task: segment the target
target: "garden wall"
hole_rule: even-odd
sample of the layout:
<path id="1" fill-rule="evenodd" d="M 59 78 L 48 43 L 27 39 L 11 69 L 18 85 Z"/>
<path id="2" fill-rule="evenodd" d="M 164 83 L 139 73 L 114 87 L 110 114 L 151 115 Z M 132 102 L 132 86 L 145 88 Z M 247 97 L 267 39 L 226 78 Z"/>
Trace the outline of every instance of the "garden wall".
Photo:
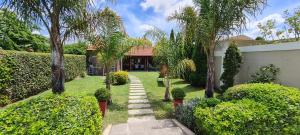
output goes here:
<path id="1" fill-rule="evenodd" d="M 0 70 L 1 74 L 0 81 L 0 95 L 8 95 L 9 99 L 15 101 L 26 98 L 30 96 L 35 95 L 50 88 L 51 80 L 51 57 L 49 53 L 33 53 L 13 51 L 0 51 Z M 82 55 L 65 55 L 65 75 L 66 81 L 72 80 L 86 72 L 86 57 Z"/>
<path id="2" fill-rule="evenodd" d="M 251 80 L 251 75 L 255 73 L 261 66 L 265 66 L 273 63 L 276 67 L 280 68 L 280 70 L 277 83 L 284 85 L 289 86 L 300 88 L 300 42 L 288 42 L 290 43 L 285 43 L 265 45 L 256 45 L 243 47 L 239 47 L 240 51 L 242 52 L 243 60 L 240 71 L 236 78 L 236 84 L 247 82 Z M 216 85 L 220 87 L 219 77 L 222 72 L 222 60 L 218 60 L 216 63 Z M 221 51 L 216 51 L 216 59 L 223 58 L 226 50 L 224 49 Z"/>

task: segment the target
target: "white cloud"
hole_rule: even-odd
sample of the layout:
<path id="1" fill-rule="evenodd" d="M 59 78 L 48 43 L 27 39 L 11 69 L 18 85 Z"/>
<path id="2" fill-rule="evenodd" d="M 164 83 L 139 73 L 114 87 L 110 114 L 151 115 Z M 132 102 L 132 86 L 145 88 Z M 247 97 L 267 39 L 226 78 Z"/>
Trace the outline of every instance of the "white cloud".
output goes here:
<path id="1" fill-rule="evenodd" d="M 257 26 L 259 23 L 264 24 L 266 24 L 267 21 L 273 19 L 271 20 L 275 20 L 276 24 L 275 28 L 281 26 L 285 21 L 285 20 L 282 15 L 278 13 L 274 13 L 274 14 L 269 15 L 259 20 L 251 19 L 253 20 L 248 21 L 247 25 L 245 26 L 247 26 L 247 30 L 244 34 L 253 38 L 257 38 L 255 37 L 260 36 L 260 32 Z M 275 29 L 271 31 L 273 31 L 274 34 L 276 30 Z"/>
<path id="2" fill-rule="evenodd" d="M 143 9 L 144 10 L 148 10 L 149 8 L 153 8 L 155 13 L 163 13 L 164 16 L 168 16 L 175 12 L 175 11 L 181 9 L 179 8 L 183 8 L 187 6 L 192 6 L 194 5 L 192 0 L 144 0 L 140 5 Z"/>
<path id="3" fill-rule="evenodd" d="M 143 31 L 144 32 L 149 30 L 153 30 L 154 28 L 154 26 L 152 25 L 147 24 L 143 24 L 139 26 L 139 29 Z"/>

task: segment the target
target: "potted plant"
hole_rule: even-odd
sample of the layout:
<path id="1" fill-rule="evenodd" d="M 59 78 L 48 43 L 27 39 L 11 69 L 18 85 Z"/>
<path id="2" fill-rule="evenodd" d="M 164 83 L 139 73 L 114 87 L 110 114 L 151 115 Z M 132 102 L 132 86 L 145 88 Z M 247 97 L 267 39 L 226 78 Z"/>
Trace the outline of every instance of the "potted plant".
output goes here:
<path id="1" fill-rule="evenodd" d="M 94 94 L 96 98 L 97 99 L 99 104 L 100 110 L 102 112 L 102 116 L 104 116 L 106 111 L 107 105 L 107 101 L 109 100 L 110 94 L 107 89 L 103 88 L 99 88 L 101 89 L 96 90 L 95 94 Z"/>
<path id="2" fill-rule="evenodd" d="M 173 99 L 173 103 L 175 110 L 177 106 L 181 104 L 183 104 L 183 100 L 186 95 L 183 89 L 179 88 L 174 88 L 171 92 Z"/>

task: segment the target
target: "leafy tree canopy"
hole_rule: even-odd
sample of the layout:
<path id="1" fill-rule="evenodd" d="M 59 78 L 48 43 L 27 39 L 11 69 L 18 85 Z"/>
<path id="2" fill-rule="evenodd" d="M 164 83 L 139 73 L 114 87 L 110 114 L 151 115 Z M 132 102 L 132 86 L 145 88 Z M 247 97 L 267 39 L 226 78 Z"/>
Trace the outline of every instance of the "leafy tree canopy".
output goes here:
<path id="1" fill-rule="evenodd" d="M 3 10 L 0 10 L 0 46 L 2 49 L 9 50 L 22 50 L 40 52 L 45 52 L 49 51 L 49 46 L 48 39 L 43 36 L 31 33 L 34 29 L 34 27 L 28 25 L 17 17 L 16 14 L 5 9 L 1 9 Z"/>

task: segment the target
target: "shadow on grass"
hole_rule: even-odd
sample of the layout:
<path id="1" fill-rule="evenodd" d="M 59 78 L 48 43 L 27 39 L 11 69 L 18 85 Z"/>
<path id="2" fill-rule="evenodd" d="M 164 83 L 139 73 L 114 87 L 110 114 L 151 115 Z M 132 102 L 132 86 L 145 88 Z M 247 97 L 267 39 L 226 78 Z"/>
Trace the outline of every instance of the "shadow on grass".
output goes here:
<path id="1" fill-rule="evenodd" d="M 175 84 L 189 84 L 189 83 L 183 80 L 179 81 L 175 81 L 171 84 L 177 85 Z"/>
<path id="2" fill-rule="evenodd" d="M 195 87 L 191 85 L 188 85 L 182 88 L 186 93 L 193 92 L 202 91 L 205 89 L 200 87 Z"/>
<path id="3" fill-rule="evenodd" d="M 168 102 L 165 102 L 163 99 L 163 97 L 156 97 L 152 94 L 148 92 L 147 94 L 149 97 L 149 99 L 151 103 L 151 105 L 155 113 L 155 115 L 157 119 L 174 118 L 173 112 L 174 112 L 172 105 L 172 101 Z"/>
<path id="4" fill-rule="evenodd" d="M 157 86 L 160 87 L 165 87 L 163 83 L 163 81 L 157 81 Z"/>
<path id="5" fill-rule="evenodd" d="M 125 105 L 118 104 L 113 101 L 113 103 L 109 105 L 108 104 L 108 109 L 111 111 L 122 111 L 126 110 L 127 106 Z"/>

